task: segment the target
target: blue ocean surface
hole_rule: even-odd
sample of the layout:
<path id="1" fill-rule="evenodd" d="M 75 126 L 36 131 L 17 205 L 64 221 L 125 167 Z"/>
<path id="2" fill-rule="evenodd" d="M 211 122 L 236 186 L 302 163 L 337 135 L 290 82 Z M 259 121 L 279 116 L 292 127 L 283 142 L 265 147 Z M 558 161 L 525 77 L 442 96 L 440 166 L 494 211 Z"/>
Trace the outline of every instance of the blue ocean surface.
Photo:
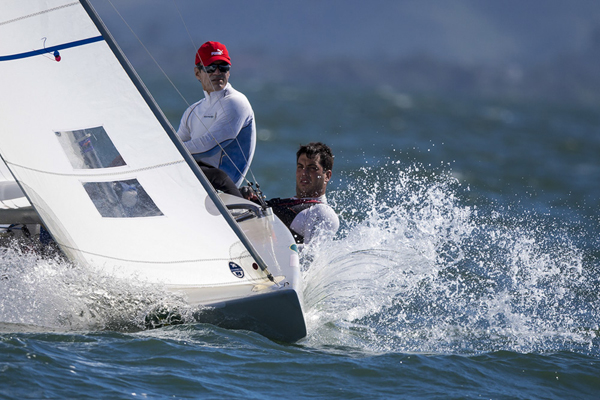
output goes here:
<path id="1" fill-rule="evenodd" d="M 159 306 L 186 311 L 184 299 L 143 282 L 124 282 L 59 260 L 43 259 L 18 247 L 3 248 L 0 263 L 0 399 L 74 398 L 241 398 L 258 399 L 283 398 L 366 399 L 382 398 L 596 399 L 600 392 L 600 185 L 600 115 L 590 106 L 410 95 L 389 88 L 320 90 L 304 87 L 239 84 L 231 82 L 248 96 L 255 110 L 259 137 L 250 180 L 257 182 L 268 198 L 294 195 L 295 153 L 299 144 L 320 140 L 332 146 L 336 163 L 327 198 L 340 215 L 341 227 L 337 235 L 312 242 L 301 255 L 308 336 L 295 344 L 277 343 L 252 332 L 227 330 L 189 320 L 184 324 L 144 330 L 144 316 Z M 171 93 L 149 85 L 175 128 L 186 104 L 170 104 Z"/>

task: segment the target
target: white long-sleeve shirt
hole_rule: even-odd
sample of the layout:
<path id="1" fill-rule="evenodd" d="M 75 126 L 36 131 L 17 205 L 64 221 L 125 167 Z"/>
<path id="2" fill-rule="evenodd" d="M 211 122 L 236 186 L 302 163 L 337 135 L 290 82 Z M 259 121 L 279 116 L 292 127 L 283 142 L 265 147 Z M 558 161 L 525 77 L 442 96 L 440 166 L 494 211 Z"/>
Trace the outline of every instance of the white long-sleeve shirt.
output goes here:
<path id="1" fill-rule="evenodd" d="M 317 200 L 321 202 L 299 212 L 293 220 L 290 226 L 291 229 L 304 237 L 304 243 L 308 244 L 315 235 L 319 233 L 327 233 L 334 236 L 339 227 L 339 217 L 331 207 L 327 203 L 326 195 L 316 198 L 308 198 L 303 200 Z"/>
<path id="2" fill-rule="evenodd" d="M 256 144 L 256 129 L 253 110 L 246 96 L 234 89 L 229 82 L 223 90 L 210 93 L 204 91 L 205 97 L 192 105 L 184 112 L 177 133 L 195 159 L 224 170 L 238 187 L 240 186 L 253 158 Z"/>

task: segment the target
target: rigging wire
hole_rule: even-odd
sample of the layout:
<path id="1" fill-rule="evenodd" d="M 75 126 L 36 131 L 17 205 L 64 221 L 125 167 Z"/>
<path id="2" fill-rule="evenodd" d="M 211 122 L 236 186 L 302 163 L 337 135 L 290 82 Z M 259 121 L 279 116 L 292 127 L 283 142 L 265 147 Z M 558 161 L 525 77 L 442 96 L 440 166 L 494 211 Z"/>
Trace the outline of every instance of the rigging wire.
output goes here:
<path id="1" fill-rule="evenodd" d="M 176 91 L 186 104 L 189 106 L 188 102 L 184 95 L 182 94 L 174 83 L 169 77 L 168 75 L 153 56 L 149 50 L 135 32 L 118 10 L 114 5 L 111 0 L 107 0 L 112 7 L 123 22 L 131 32 L 138 41 L 142 47 L 153 61 L 158 68 L 171 85 Z"/>
<path id="2" fill-rule="evenodd" d="M 159 69 L 163 75 L 188 107 L 191 105 L 168 75 L 160 65 L 156 59 L 145 45 L 139 36 L 135 32 L 115 6 L 111 0 L 107 0 L 119 17 L 131 32 L 154 63 Z M 207 131 L 224 154 L 231 159 L 227 152 L 214 136 L 210 130 L 203 122 L 199 115 L 194 112 L 194 114 Z M 175 0 L 173 2 L 194 49 L 197 52 L 194 41 L 182 15 L 175 1 Z M 253 182 L 249 181 L 236 164 L 232 162 L 233 165 L 240 174 L 249 186 L 253 186 Z M 256 178 L 250 165 L 249 166 L 248 171 L 251 175 L 253 180 L 256 182 Z M 235 140 L 240 150 L 242 150 L 236 135 Z M 222 110 L 224 110 L 220 99 L 217 99 Z M 247 163 L 248 161 L 243 151 L 241 153 Z M 258 183 L 255 185 L 260 192 Z M 233 132 L 233 128 L 230 124 L 230 128 Z"/>
<path id="3" fill-rule="evenodd" d="M 185 29 L 191 44 L 194 52 L 197 52 L 199 47 L 195 42 L 188 27 L 182 14 L 175 0 L 173 0 L 174 7 L 176 9 L 183 26 Z M 256 182 L 257 181 L 252 169 L 250 165 L 248 171 L 252 175 L 252 179 Z M 194 112 L 194 114 L 202 124 L 206 129 L 206 126 L 202 122 L 202 120 L 199 115 Z M 213 137 L 213 138 L 227 156 L 227 153 L 217 140 Z M 224 108 L 221 102 L 220 98 L 217 100 L 222 111 L 224 111 Z M 243 151 L 241 151 L 242 156 L 247 163 L 249 161 Z M 235 140 L 240 150 L 242 149 L 240 144 L 236 136 Z M 244 176 L 245 181 L 252 187 L 252 182 L 248 181 Z M 236 165 L 232 163 L 241 175 L 242 173 Z M 214 91 L 214 86 L 210 80 L 209 81 Z M 200 58 L 200 62 L 203 67 L 205 66 Z M 230 128 L 233 132 L 233 128 L 230 123 Z M 207 127 L 207 132 L 211 133 L 210 131 Z M 257 188 L 259 187 L 257 183 Z"/>
<path id="4" fill-rule="evenodd" d="M 111 0 L 107 0 L 112 7 L 143 48 L 171 85 L 176 91 L 189 108 L 189 103 L 183 94 L 178 89 L 174 83 L 160 65 L 139 37 L 134 31 L 114 5 Z M 272 274 L 269 270 L 267 266 L 258 254 L 257 255 L 260 260 L 258 264 L 261 269 L 269 280 L 278 286 L 280 286 L 278 282 L 276 282 Z M 230 157 L 225 150 L 212 134 L 209 129 L 205 127 L 209 133 L 226 156 Z M 263 208 L 266 208 L 266 204 L 263 198 L 261 198 L 262 192 L 261 194 L 257 183 L 257 188 L 259 191 L 259 200 Z M 179 14 L 191 40 L 191 35 L 180 13 Z M 247 179 L 244 175 L 244 179 L 251 186 L 254 184 Z M 238 172 L 242 173 L 237 166 L 232 162 Z M 248 170 L 249 170 L 254 178 L 254 175 L 251 170 L 250 165 Z M 221 109 L 224 109 L 221 103 L 219 98 L 219 104 L 221 105 Z M 236 141 L 241 148 L 240 144 L 236 136 Z M 231 126 L 230 124 L 230 129 L 234 129 Z M 201 120 L 198 115 L 196 115 L 200 120 Z M 194 44 L 192 39 L 192 45 Z M 277 263 L 276 257 L 275 262 Z M 178 11 L 180 10 L 176 7 Z"/>

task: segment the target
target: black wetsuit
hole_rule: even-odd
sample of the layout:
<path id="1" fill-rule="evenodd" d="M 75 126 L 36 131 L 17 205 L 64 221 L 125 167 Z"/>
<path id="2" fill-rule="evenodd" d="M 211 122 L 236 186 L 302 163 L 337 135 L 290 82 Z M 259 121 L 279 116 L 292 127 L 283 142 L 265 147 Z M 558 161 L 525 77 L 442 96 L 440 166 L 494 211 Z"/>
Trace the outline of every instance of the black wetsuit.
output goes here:
<path id="1" fill-rule="evenodd" d="M 300 244 L 304 242 L 304 237 L 293 230 L 291 227 L 292 222 L 297 215 L 302 211 L 307 209 L 317 204 L 321 204 L 322 202 L 318 200 L 312 199 L 286 198 L 286 199 L 275 198 L 267 201 L 267 205 L 272 208 L 272 209 L 275 214 L 290 230 L 296 242 Z"/>

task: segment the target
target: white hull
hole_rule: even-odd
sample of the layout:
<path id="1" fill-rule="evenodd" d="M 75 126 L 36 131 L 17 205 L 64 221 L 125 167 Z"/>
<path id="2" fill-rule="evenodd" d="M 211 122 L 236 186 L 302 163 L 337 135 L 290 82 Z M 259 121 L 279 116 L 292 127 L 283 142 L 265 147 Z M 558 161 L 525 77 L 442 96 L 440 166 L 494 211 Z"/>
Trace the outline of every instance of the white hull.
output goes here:
<path id="1" fill-rule="evenodd" d="M 275 282 L 227 286 L 172 284 L 164 285 L 170 291 L 184 295 L 189 305 L 198 308 L 195 318 L 200 322 L 210 323 L 227 328 L 252 330 L 272 339 L 288 342 L 294 342 L 306 336 L 306 328 L 303 315 L 302 280 L 299 265 L 299 259 L 294 245 L 294 241 L 287 228 L 279 219 L 271 214 L 260 217 L 254 216 L 238 223 L 257 251 L 266 255 L 272 252 L 270 240 L 262 241 L 256 233 L 264 230 L 266 223 L 274 236 L 287 240 L 291 244 L 276 251 L 276 259 L 266 260 L 270 265 L 278 266 L 272 271 Z M 26 199 L 15 181 L 0 181 L 0 224 L 28 224 L 32 232 L 37 232 L 33 226 L 41 223 L 39 216 Z M 251 208 L 256 208 L 255 204 L 241 198 L 220 194 L 226 206 L 236 204 L 240 207 L 232 212 L 239 214 L 247 213 L 246 205 Z M 141 279 L 153 281 L 151 276 L 142 276 Z M 162 284 L 159 279 L 154 281 L 158 284 Z"/>
<path id="2" fill-rule="evenodd" d="M 125 279 L 134 276 L 185 294 L 193 306 L 212 306 L 223 326 L 255 330 L 275 339 L 293 341 L 305 336 L 297 249 L 291 234 L 279 220 L 250 202 L 216 193 L 171 126 L 87 0 L 52 0 L 38 1 L 4 0 L 0 3 L 0 37 L 11 39 L 0 42 L 0 157 L 11 172 L 0 166 L 0 181 L 16 181 L 24 196 L 20 196 L 14 182 L 2 185 L 0 189 L 0 223 L 42 223 L 60 249 L 70 260 Z"/>

